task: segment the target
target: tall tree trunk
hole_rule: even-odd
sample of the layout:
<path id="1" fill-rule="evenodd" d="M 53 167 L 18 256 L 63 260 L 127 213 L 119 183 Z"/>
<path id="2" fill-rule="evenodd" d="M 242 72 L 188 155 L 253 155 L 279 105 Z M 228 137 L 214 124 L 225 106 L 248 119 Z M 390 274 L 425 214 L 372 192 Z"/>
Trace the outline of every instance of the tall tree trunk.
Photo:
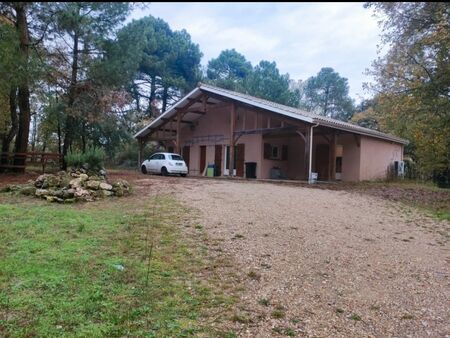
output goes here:
<path id="1" fill-rule="evenodd" d="M 162 103 L 162 112 L 165 112 L 166 111 L 168 96 L 168 86 L 164 86 L 163 92 Z"/>
<path id="2" fill-rule="evenodd" d="M 323 115 L 328 117 L 328 108 L 329 92 L 329 88 L 327 85 L 325 92 L 325 98 L 324 107 L 324 111 Z"/>
<path id="3" fill-rule="evenodd" d="M 132 86 L 132 90 L 134 98 L 136 102 L 136 108 L 138 113 L 142 112 L 141 111 L 140 102 L 140 96 L 138 90 L 138 89 L 135 83 L 133 83 Z"/>
<path id="4" fill-rule="evenodd" d="M 83 121 L 82 126 L 81 138 L 82 140 L 82 152 L 85 153 L 87 148 L 86 145 L 87 145 L 86 138 L 86 123 L 84 122 Z"/>
<path id="5" fill-rule="evenodd" d="M 11 127 L 2 140 L 2 153 L 8 153 L 10 150 L 10 146 L 17 132 L 18 128 L 17 100 L 17 88 L 15 87 L 10 90 L 9 99 L 10 116 L 11 122 Z M 8 158 L 7 154 L 1 155 L 0 162 L 2 164 L 6 164 Z"/>
<path id="6" fill-rule="evenodd" d="M 60 120 L 58 116 L 57 130 L 58 142 L 58 153 L 61 154 L 62 152 L 62 142 L 61 127 Z"/>
<path id="7" fill-rule="evenodd" d="M 151 79 L 150 98 L 149 97 L 148 113 L 150 117 L 152 117 L 154 116 L 153 107 L 153 101 L 156 97 L 156 76 L 152 76 Z"/>
<path id="8" fill-rule="evenodd" d="M 73 115 L 73 110 L 75 99 L 75 91 L 77 83 L 78 69 L 78 51 L 79 37 L 77 32 L 75 30 L 74 34 L 73 43 L 72 67 L 71 76 L 71 81 L 69 91 L 68 105 L 67 108 L 68 108 L 66 120 L 64 141 L 63 146 L 63 170 L 67 170 L 67 163 L 65 158 L 71 146 L 73 139 L 73 130 L 75 126 L 76 121 Z"/>
<path id="9" fill-rule="evenodd" d="M 24 71 L 25 76 L 20 80 L 18 95 L 19 117 L 19 126 L 15 144 L 15 153 L 27 153 L 30 122 L 30 96 L 27 71 Z M 19 35 L 20 45 L 20 53 L 26 68 L 27 66 L 29 51 L 29 42 L 25 3 L 15 3 L 16 19 L 16 28 Z M 14 158 L 14 165 L 25 165 L 25 158 L 22 156 L 18 156 Z M 19 168 L 17 172 L 24 172 L 24 168 Z"/>
<path id="10" fill-rule="evenodd" d="M 35 150 L 36 143 L 37 139 L 37 115 L 35 112 L 33 115 L 33 122 L 32 127 L 33 125 L 31 140 L 31 149 L 33 153 Z"/>

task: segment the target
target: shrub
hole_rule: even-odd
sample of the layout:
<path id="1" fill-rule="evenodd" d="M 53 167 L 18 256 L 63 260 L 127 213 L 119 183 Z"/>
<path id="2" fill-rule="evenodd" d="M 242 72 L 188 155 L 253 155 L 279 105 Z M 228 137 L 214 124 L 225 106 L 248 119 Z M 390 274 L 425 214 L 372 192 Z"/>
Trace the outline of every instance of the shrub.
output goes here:
<path id="1" fill-rule="evenodd" d="M 94 147 L 90 147 L 84 154 L 85 158 L 84 157 L 85 163 L 89 164 L 88 165 L 90 170 L 99 170 L 103 168 L 105 159 L 106 157 L 105 151 L 101 148 Z"/>
<path id="2" fill-rule="evenodd" d="M 79 168 L 86 164 L 88 165 L 88 169 L 93 170 L 100 170 L 104 165 L 106 154 L 102 148 L 93 147 L 89 147 L 86 152 L 76 151 L 70 151 L 66 156 L 66 160 L 68 167 Z"/>
<path id="3" fill-rule="evenodd" d="M 123 167 L 136 168 L 138 165 L 138 155 L 139 149 L 137 141 L 132 141 L 134 142 L 127 143 L 122 146 L 120 150 L 117 154 L 114 161 L 117 166 Z M 159 150 L 158 146 L 152 142 L 148 142 L 143 150 L 143 156 L 142 161 L 150 157 L 150 155 Z"/>
<path id="4" fill-rule="evenodd" d="M 443 188 L 450 188 L 450 169 L 446 168 L 448 169 L 436 170 L 433 173 L 433 181 L 438 187 Z"/>
<path id="5" fill-rule="evenodd" d="M 84 155 L 82 152 L 76 151 L 69 151 L 67 155 L 65 157 L 66 162 L 69 167 L 78 168 L 80 168 L 84 163 Z"/>

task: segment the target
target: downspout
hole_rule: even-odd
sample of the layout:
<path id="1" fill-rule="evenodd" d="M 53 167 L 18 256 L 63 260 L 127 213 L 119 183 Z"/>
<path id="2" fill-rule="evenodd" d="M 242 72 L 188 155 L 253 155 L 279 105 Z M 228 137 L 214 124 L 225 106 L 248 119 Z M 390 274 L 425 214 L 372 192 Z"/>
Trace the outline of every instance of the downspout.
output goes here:
<path id="1" fill-rule="evenodd" d="M 313 128 L 314 128 L 320 125 L 317 122 L 315 125 L 311 126 L 310 131 L 310 142 L 309 147 L 310 145 L 309 154 L 309 168 L 308 183 L 312 183 L 312 159 L 313 141 Z"/>

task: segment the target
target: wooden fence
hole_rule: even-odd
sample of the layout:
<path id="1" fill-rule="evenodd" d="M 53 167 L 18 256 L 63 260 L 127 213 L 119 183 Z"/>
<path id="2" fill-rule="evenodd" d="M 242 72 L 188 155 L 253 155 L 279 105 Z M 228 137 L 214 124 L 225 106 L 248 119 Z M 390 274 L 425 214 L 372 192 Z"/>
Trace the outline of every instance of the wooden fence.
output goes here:
<path id="1" fill-rule="evenodd" d="M 2 152 L 0 155 L 0 170 L 5 169 L 11 169 L 19 171 L 25 171 L 27 166 L 37 166 L 41 168 L 44 173 L 46 169 L 49 165 L 54 169 L 60 169 L 62 165 L 63 155 L 58 153 L 32 152 L 22 153 L 18 153 Z"/>

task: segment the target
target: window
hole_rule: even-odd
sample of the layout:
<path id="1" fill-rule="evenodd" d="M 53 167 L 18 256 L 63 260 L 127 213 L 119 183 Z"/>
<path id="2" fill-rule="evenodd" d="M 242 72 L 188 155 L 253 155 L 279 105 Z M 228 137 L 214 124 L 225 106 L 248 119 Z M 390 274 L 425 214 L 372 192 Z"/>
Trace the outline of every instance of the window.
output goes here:
<path id="1" fill-rule="evenodd" d="M 264 143 L 264 159 L 277 160 L 287 161 L 288 159 L 288 146 L 286 145 L 279 146 L 277 145 L 272 145 L 268 143 Z"/>
<path id="2" fill-rule="evenodd" d="M 174 154 L 170 155 L 170 156 L 172 160 L 183 161 L 183 158 L 179 155 L 172 155 Z"/>
<path id="3" fill-rule="evenodd" d="M 274 159 L 278 159 L 279 157 L 279 150 L 278 146 L 272 146 L 271 151 L 271 158 Z"/>
<path id="4" fill-rule="evenodd" d="M 165 155 L 163 154 L 159 154 L 159 158 L 157 159 L 164 160 L 165 160 Z"/>
<path id="5" fill-rule="evenodd" d="M 158 159 L 159 154 L 155 154 L 153 155 L 148 159 L 150 160 L 154 160 Z"/>

